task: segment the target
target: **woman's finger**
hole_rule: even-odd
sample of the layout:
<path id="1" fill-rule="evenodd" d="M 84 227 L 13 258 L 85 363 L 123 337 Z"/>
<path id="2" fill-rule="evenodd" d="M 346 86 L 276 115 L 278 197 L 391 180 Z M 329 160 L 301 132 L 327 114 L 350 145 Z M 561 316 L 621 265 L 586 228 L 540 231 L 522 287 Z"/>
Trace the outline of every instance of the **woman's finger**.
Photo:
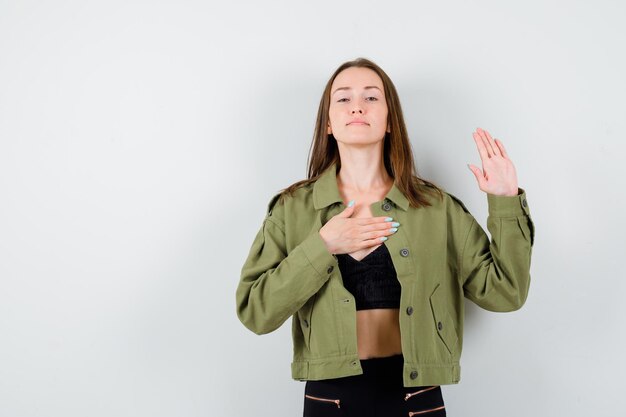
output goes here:
<path id="1" fill-rule="evenodd" d="M 481 190 L 483 190 L 485 185 L 485 179 L 480 169 L 474 165 L 472 164 L 467 164 L 468 168 L 471 170 L 475 177 L 477 181 L 478 185 Z"/>
<path id="2" fill-rule="evenodd" d="M 498 139 L 494 139 L 500 150 L 502 154 L 506 159 L 510 159 L 508 154 L 505 149 L 503 143 Z"/>
<path id="3" fill-rule="evenodd" d="M 488 150 L 490 153 L 490 155 L 496 155 L 501 156 L 501 155 L 493 139 L 489 133 L 485 130 L 481 128 L 477 128 L 477 130 L 483 139 L 486 143 L 486 146 L 488 146 Z"/>
<path id="4" fill-rule="evenodd" d="M 481 134 L 478 131 L 477 134 L 480 140 L 483 144 L 488 154 L 488 157 L 491 158 L 494 154 L 493 150 L 491 148 L 490 144 L 489 144 L 487 139 Z"/>
<path id="5" fill-rule="evenodd" d="M 476 144 L 479 154 L 483 163 L 490 158 L 489 154 L 483 140 L 482 139 L 478 134 L 474 132 L 473 135 L 474 140 Z"/>
<path id="6" fill-rule="evenodd" d="M 502 154 L 499 147 L 497 145 L 494 138 L 492 138 L 492 137 L 488 131 L 484 130 L 483 130 L 485 133 L 491 145 L 494 150 L 494 153 L 499 156 L 502 156 Z"/>

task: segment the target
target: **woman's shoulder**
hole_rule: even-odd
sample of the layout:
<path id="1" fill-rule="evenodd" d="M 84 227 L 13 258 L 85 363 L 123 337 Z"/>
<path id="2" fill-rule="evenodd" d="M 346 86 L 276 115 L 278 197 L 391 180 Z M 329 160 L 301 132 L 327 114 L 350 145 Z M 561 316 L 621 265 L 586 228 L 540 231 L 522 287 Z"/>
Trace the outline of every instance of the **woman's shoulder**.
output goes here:
<path id="1" fill-rule="evenodd" d="M 281 212 L 294 209 L 298 207 L 305 207 L 312 199 L 313 186 L 316 181 L 302 180 L 292 184 L 276 193 L 272 195 L 267 205 L 267 216 L 271 216 L 276 211 Z"/>
<path id="2" fill-rule="evenodd" d="M 449 204 L 453 205 L 454 207 L 463 211 L 466 213 L 469 213 L 469 211 L 461 199 L 448 191 L 444 191 L 444 193 L 449 202 Z"/>
<path id="3" fill-rule="evenodd" d="M 424 195 L 427 195 L 432 207 L 443 209 L 447 211 L 461 211 L 469 213 L 469 211 L 461 199 L 454 194 L 453 194 L 448 190 L 440 185 L 436 185 L 429 183 L 422 183 L 417 186 Z"/>

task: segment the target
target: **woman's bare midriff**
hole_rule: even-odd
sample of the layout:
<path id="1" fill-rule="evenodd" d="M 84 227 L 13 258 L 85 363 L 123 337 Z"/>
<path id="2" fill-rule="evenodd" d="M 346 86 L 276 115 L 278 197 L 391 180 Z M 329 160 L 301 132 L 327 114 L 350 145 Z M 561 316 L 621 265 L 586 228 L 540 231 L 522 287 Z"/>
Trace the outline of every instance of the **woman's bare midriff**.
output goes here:
<path id="1" fill-rule="evenodd" d="M 399 309 L 382 308 L 380 309 L 357 310 L 357 345 L 359 357 L 361 359 L 390 356 L 396 354 L 402 353 L 401 346 L 401 338 L 399 324 Z M 377 248 L 380 244 L 373 247 L 350 253 L 349 255 L 360 261 Z"/>
<path id="2" fill-rule="evenodd" d="M 365 359 L 377 357 L 384 357 L 402 353 L 399 323 L 399 309 L 370 309 L 357 311 L 357 342 L 358 354 L 360 359 Z"/>

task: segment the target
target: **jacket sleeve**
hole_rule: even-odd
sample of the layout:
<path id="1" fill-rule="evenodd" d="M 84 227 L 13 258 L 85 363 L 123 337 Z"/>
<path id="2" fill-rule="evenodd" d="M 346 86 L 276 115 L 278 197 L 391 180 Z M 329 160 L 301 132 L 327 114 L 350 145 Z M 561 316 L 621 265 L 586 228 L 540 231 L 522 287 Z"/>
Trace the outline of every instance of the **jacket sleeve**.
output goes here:
<path id="1" fill-rule="evenodd" d="M 517 196 L 500 196 L 487 194 L 489 213 L 487 221 L 487 227 L 491 235 L 491 242 L 482 228 L 463 206 L 465 229 L 459 263 L 459 278 L 462 284 L 465 297 L 487 310 L 500 312 L 513 311 L 522 307 L 527 298 L 530 281 L 530 268 L 532 248 L 534 241 L 534 228 L 524 190 L 519 187 Z"/>
<path id="2" fill-rule="evenodd" d="M 285 226 L 283 219 L 284 207 L 280 206 L 270 214 L 270 209 L 255 237 L 241 271 L 240 279 L 236 292 L 236 307 L 239 320 L 249 329 L 257 334 L 264 334 L 274 331 L 303 306 L 309 298 L 315 294 L 329 278 L 330 274 L 337 264 L 337 260 L 328 250 L 318 230 L 313 232 L 288 252 L 286 247 Z"/>

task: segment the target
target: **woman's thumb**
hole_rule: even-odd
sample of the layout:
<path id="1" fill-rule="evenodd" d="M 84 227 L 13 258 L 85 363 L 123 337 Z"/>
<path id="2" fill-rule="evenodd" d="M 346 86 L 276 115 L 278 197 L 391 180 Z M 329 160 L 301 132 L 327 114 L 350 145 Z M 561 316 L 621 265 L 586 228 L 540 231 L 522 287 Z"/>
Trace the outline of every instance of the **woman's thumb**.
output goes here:
<path id="1" fill-rule="evenodd" d="M 468 168 L 471 170 L 475 177 L 477 181 L 480 188 L 482 189 L 484 181 L 484 178 L 479 168 L 474 165 L 470 164 L 467 164 Z"/>
<path id="2" fill-rule="evenodd" d="M 355 204 L 355 200 L 351 200 L 348 204 L 346 208 L 340 213 L 338 214 L 342 217 L 348 217 L 352 215 L 354 211 Z"/>

